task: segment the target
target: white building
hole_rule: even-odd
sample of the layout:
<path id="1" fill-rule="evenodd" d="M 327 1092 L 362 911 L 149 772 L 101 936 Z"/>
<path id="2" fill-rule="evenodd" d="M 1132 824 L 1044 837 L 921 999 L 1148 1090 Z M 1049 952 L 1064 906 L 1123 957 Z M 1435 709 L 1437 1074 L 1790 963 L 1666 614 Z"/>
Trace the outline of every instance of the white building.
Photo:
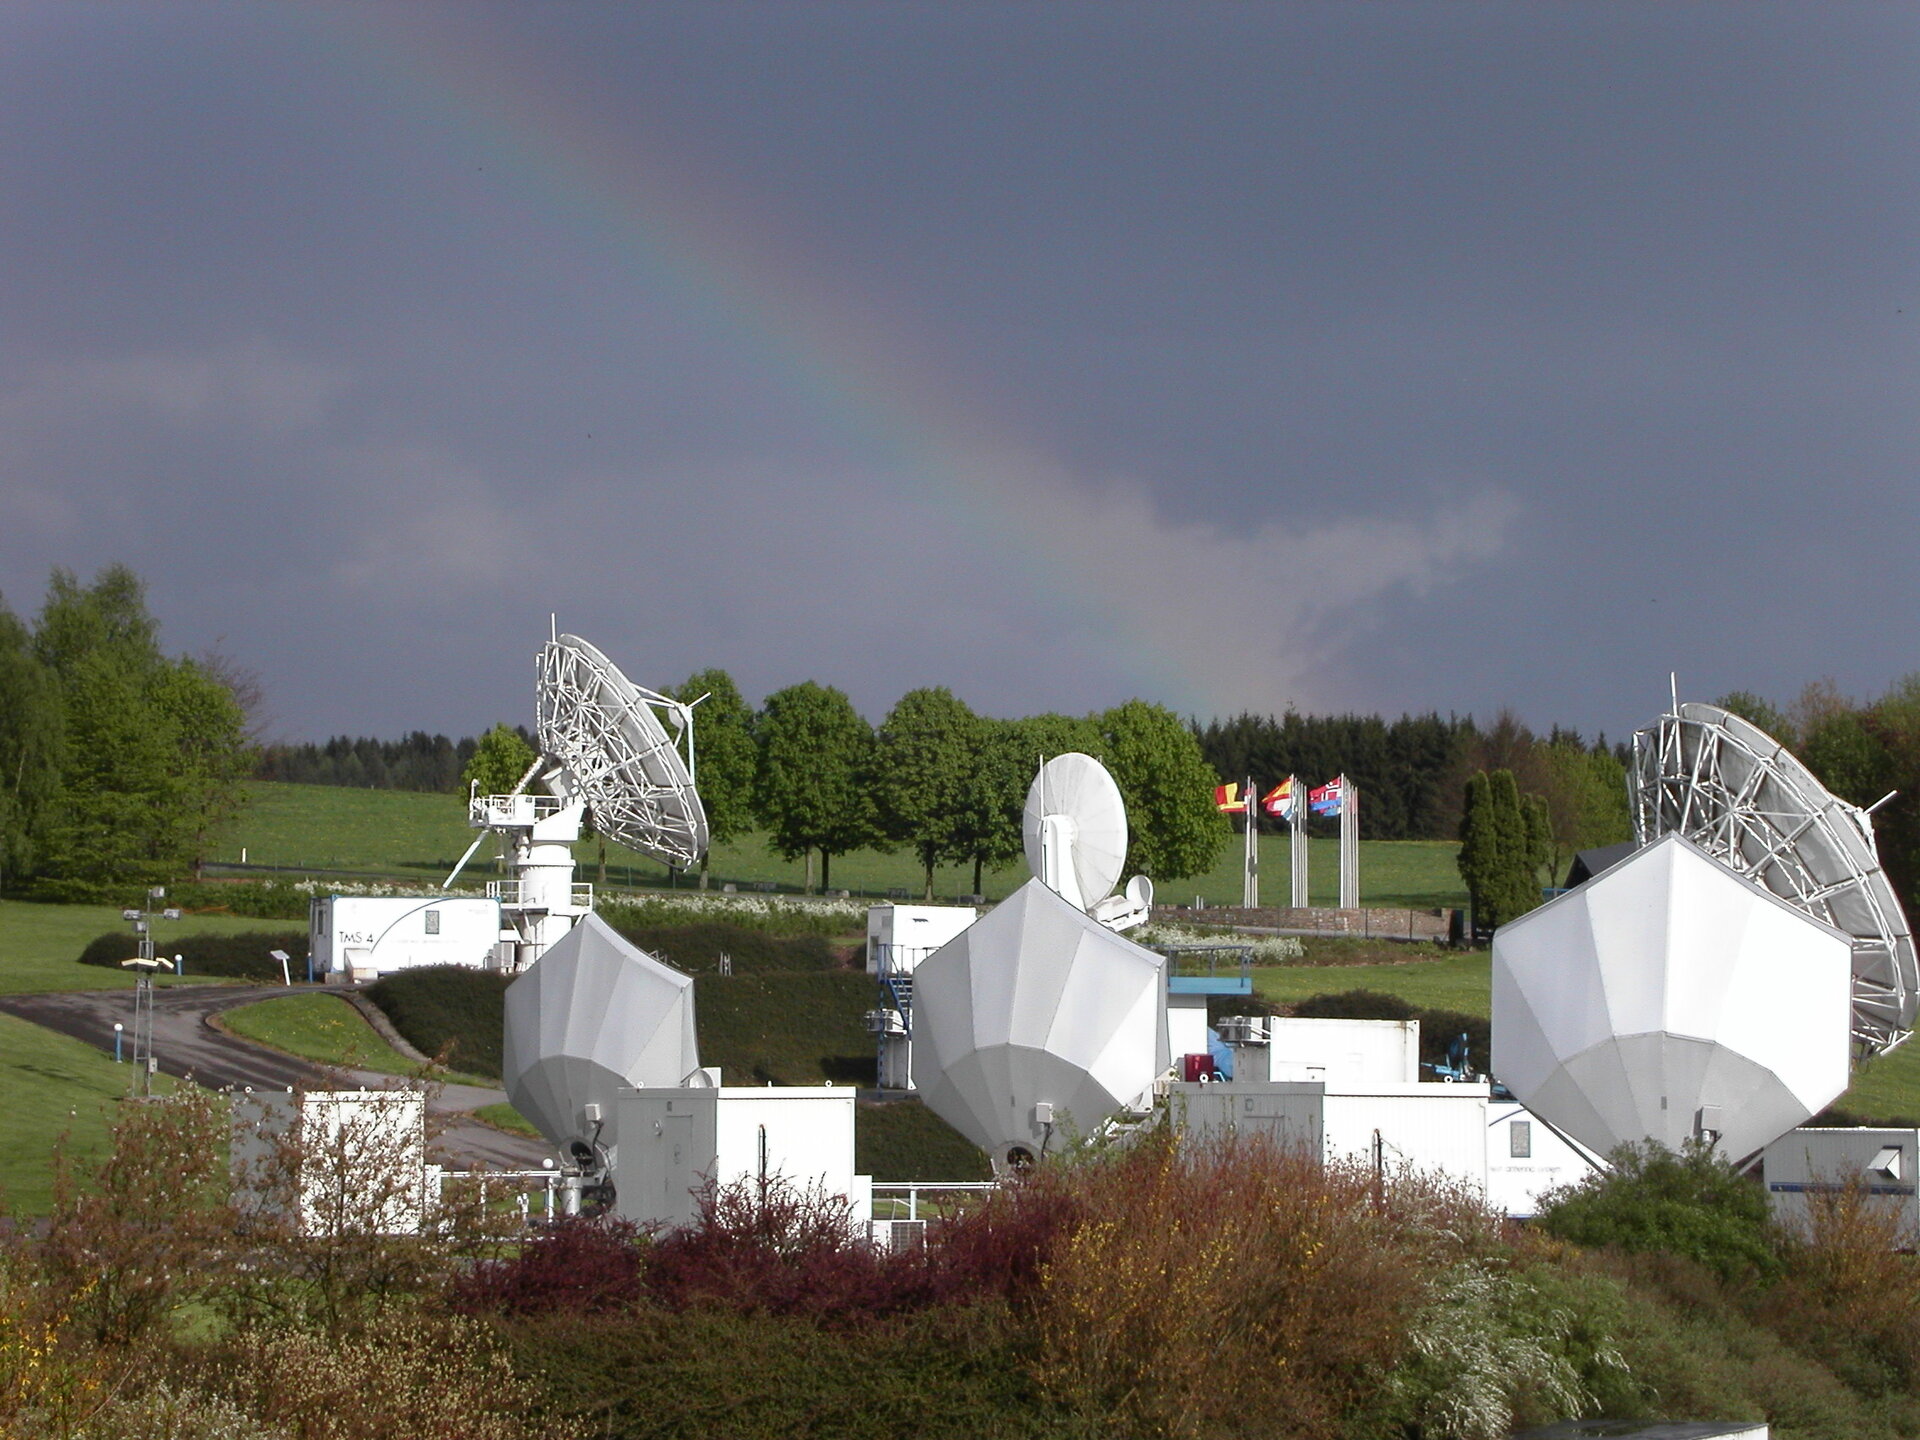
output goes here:
<path id="1" fill-rule="evenodd" d="M 1772 1217 L 1785 1226 L 1804 1232 L 1808 1226 L 1810 1205 L 1821 1195 L 1830 1195 L 1856 1185 L 1875 1208 L 1890 1211 L 1899 1244 L 1910 1247 L 1920 1242 L 1920 1199 L 1916 1199 L 1916 1171 L 1920 1164 L 1920 1132 L 1913 1129 L 1803 1127 L 1791 1131 L 1766 1146 L 1763 1158 L 1763 1177 Z"/>
<path id="2" fill-rule="evenodd" d="M 244 1213 L 294 1223 L 300 1234 L 311 1237 L 380 1233 L 416 1233 L 428 1207 L 426 1151 L 425 1095 L 412 1089 L 340 1091 L 242 1091 L 232 1095 L 230 1155 L 236 1198 Z"/>
<path id="3" fill-rule="evenodd" d="M 511 947 L 503 949 L 502 912 L 498 899 L 467 896 L 411 897 L 316 896 L 310 907 L 309 945 L 315 975 L 331 982 L 370 980 L 402 969 L 446 965 L 476 968 L 505 968 L 511 964 Z"/>
<path id="4" fill-rule="evenodd" d="M 871 1220 L 872 1178 L 854 1174 L 855 1091 L 844 1087 L 735 1087 L 624 1089 L 613 1102 L 619 1143 L 614 1163 L 615 1211 L 635 1223 L 679 1227 L 694 1221 L 702 1188 L 746 1184 L 758 1194 L 759 1186 L 784 1186 L 790 1192 L 846 1207 L 850 1225 Z"/>

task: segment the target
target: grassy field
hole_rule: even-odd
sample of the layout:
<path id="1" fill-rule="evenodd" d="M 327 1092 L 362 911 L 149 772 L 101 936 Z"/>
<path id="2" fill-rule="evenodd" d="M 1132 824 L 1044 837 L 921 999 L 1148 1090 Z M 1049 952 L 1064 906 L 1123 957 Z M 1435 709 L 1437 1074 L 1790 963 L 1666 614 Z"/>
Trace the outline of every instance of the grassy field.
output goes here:
<path id="1" fill-rule="evenodd" d="M 257 865 L 415 879 L 443 879 L 472 839 L 460 796 L 251 782 L 250 803 L 216 841 L 210 856 L 216 863 Z M 1361 841 L 1362 902 L 1372 905 L 1434 907 L 1465 903 L 1450 842 L 1371 842 Z M 711 863 L 713 884 L 772 885 L 797 892 L 804 880 L 804 866 L 777 858 L 758 834 L 714 847 Z M 900 889 L 918 897 L 924 877 L 911 855 L 867 850 L 833 857 L 833 887 L 877 898 Z M 1239 903 L 1241 843 L 1235 838 L 1206 875 L 1161 885 L 1162 900 L 1189 905 L 1197 894 L 1214 906 Z M 608 845 L 606 883 L 616 887 L 660 887 L 670 883 L 667 868 L 616 845 Z M 1288 846 L 1283 836 L 1261 836 L 1259 851 L 1264 898 L 1270 903 L 1285 901 Z M 1317 905 L 1337 900 L 1337 840 L 1311 841 L 1311 897 Z M 936 892 L 949 899 L 972 890 L 971 867 L 947 866 L 936 869 Z M 1024 864 L 988 873 L 982 882 L 990 899 L 1002 898 L 1028 878 Z M 584 840 L 576 849 L 582 879 L 600 880 L 598 841 Z M 478 879 L 496 874 L 491 840 L 470 863 L 470 873 Z"/>
<path id="2" fill-rule="evenodd" d="M 0 1110 L 0 1210 L 15 1215 L 47 1214 L 52 1200 L 52 1155 L 57 1138 L 64 1134 L 77 1169 L 84 1173 L 105 1154 L 115 1110 L 130 1087 L 134 1069 L 83 1043 L 11 1016 L 0 1015 L 0 1092 L 7 1098 Z M 175 1082 L 163 1074 L 156 1079 L 156 1090 L 167 1092 Z"/>
<path id="3" fill-rule="evenodd" d="M 59 906 L 0 900 L 0 993 L 133 988 L 127 972 L 78 964 L 78 956 L 89 941 L 116 930 L 128 933 L 128 956 L 137 953 L 130 928 L 118 909 L 104 906 Z M 167 953 L 168 937 L 196 933 L 232 934 L 287 929 L 287 922 L 218 915 L 189 915 L 178 921 L 155 920 L 153 929 L 158 951 Z M 188 976 L 183 980 L 161 977 L 156 984 L 203 983 L 203 977 Z"/>

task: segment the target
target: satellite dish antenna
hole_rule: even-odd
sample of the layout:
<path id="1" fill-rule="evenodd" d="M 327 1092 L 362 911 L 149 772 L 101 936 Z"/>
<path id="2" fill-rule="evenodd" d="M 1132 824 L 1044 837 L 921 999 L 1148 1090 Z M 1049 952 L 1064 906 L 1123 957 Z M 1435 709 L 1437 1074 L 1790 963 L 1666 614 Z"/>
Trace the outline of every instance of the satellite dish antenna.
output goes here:
<path id="1" fill-rule="evenodd" d="M 692 868 L 708 848 L 708 822 L 694 786 L 692 763 L 691 707 L 633 684 L 601 651 L 577 636 L 563 633 L 543 647 L 539 661 L 538 732 L 541 748 L 560 768 L 547 784 L 564 798 L 585 800 L 598 833 L 677 868 Z M 676 736 L 670 738 L 656 711 L 664 712 L 675 724 Z M 687 735 L 687 758 L 683 760 L 675 741 L 679 734 Z"/>
<path id="2" fill-rule="evenodd" d="M 1105 766 L 1091 756 L 1072 751 L 1044 762 L 1030 788 L 1022 815 L 1025 853 L 1031 873 L 1076 908 L 1086 911 L 1111 894 L 1122 872 L 1128 839 L 1125 805 L 1119 790 Z"/>
<path id="3" fill-rule="evenodd" d="M 481 832 L 441 887 L 450 887 L 487 833 L 500 834 L 515 880 L 488 884 L 516 938 L 503 942 L 502 962 L 524 971 L 593 908 L 591 885 L 575 885 L 572 851 L 587 811 L 601 834 L 680 869 L 696 865 L 708 846 L 708 823 L 693 783 L 692 705 L 635 686 L 604 654 L 578 636 L 558 634 L 557 629 L 538 657 L 537 711 L 541 754 L 508 794 L 469 796 L 469 823 Z M 665 713 L 688 745 L 684 761 L 656 711 Z M 526 793 L 537 774 L 551 794 Z"/>
<path id="4" fill-rule="evenodd" d="M 1677 832 L 1735 871 L 1796 908 L 1850 937 L 1852 948 L 1852 1039 L 1862 1057 L 1892 1050 L 1911 1033 L 1920 996 L 1920 971 L 1912 931 L 1878 858 L 1869 811 L 1831 794 L 1796 757 L 1754 724 L 1715 705 L 1676 702 L 1671 712 L 1634 736 L 1633 796 L 1636 839 L 1643 845 Z"/>

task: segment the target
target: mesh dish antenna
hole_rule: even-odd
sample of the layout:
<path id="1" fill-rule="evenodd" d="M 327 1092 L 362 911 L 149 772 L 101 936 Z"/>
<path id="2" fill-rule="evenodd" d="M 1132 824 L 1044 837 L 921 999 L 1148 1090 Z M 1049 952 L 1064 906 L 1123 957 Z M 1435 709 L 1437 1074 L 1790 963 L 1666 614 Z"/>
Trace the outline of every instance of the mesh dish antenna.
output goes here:
<path id="1" fill-rule="evenodd" d="M 1049 888 L 1080 910 L 1089 910 L 1111 894 L 1122 872 L 1128 841 L 1125 805 L 1117 785 L 1103 765 L 1091 756 L 1072 751 L 1044 762 L 1029 791 L 1023 813 L 1024 850 L 1031 873 Z"/>
<path id="2" fill-rule="evenodd" d="M 1739 874 L 1805 913 L 1850 937 L 1852 956 L 1851 1035 L 1862 1057 L 1889 1051 L 1908 1038 L 1920 997 L 1920 969 L 1909 924 L 1879 861 L 1869 811 L 1833 796 L 1787 749 L 1750 722 L 1715 705 L 1676 702 L 1671 712 L 1634 736 L 1633 798 L 1636 838 L 1643 846 L 1667 834 L 1680 834 Z"/>
<path id="3" fill-rule="evenodd" d="M 677 868 L 692 868 L 708 848 L 708 822 L 695 790 L 690 759 L 684 761 L 655 711 L 667 712 L 681 733 L 691 729 L 690 707 L 633 684 L 594 646 L 574 635 L 560 634 L 543 647 L 539 658 L 538 730 L 541 749 L 561 766 L 561 773 L 548 782 L 565 797 L 585 800 L 598 833 Z"/>

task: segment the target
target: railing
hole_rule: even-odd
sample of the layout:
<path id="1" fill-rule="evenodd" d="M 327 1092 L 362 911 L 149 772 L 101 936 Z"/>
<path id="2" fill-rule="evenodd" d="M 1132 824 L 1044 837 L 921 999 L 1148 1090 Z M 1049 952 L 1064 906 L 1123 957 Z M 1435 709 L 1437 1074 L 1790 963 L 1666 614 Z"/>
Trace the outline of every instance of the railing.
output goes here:
<path id="1" fill-rule="evenodd" d="M 486 882 L 486 898 L 496 900 L 506 907 L 521 907 L 529 902 L 525 899 L 526 883 L 518 880 L 494 880 Z M 594 888 L 592 882 L 574 882 L 569 889 L 569 906 L 577 910 L 591 910 L 594 905 Z"/>
<path id="2" fill-rule="evenodd" d="M 918 1220 L 924 1217 L 920 1212 L 920 1196 L 925 1195 L 954 1195 L 967 1196 L 989 1192 L 997 1188 L 997 1181 L 976 1182 L 902 1183 L 877 1183 L 872 1186 L 874 1219 Z M 934 1214 L 945 1213 L 946 1207 L 935 1206 Z M 890 1213 L 881 1214 L 883 1202 Z M 906 1213 L 898 1213 L 903 1204 Z"/>
<path id="3" fill-rule="evenodd" d="M 521 793 L 496 795 L 477 795 L 472 798 L 469 809 L 471 825 L 477 828 L 498 828 L 527 826 L 556 815 L 565 804 L 558 797 L 544 794 Z"/>

